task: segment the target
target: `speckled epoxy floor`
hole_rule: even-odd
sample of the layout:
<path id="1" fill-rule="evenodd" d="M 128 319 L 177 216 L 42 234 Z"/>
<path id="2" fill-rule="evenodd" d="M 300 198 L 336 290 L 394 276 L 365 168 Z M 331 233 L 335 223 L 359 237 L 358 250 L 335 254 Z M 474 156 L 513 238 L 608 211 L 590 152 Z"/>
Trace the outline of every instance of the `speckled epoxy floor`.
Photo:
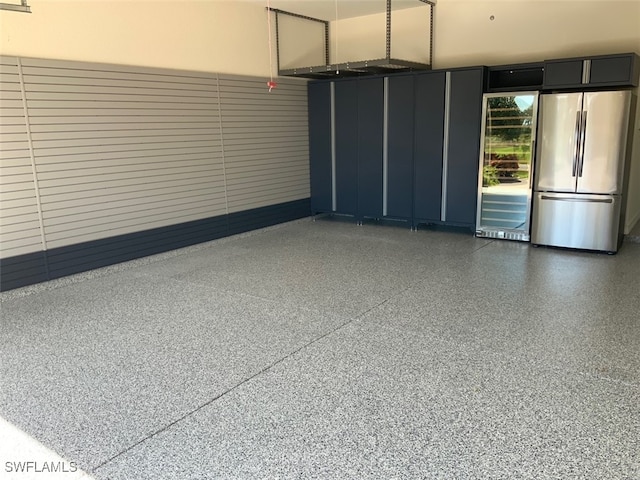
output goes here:
<path id="1" fill-rule="evenodd" d="M 322 219 L 315 222 L 305 220 L 2 295 L 0 333 L 0 416 L 97 479 L 346 478 L 544 478 L 631 479 L 640 477 L 640 244 L 627 242 L 615 256 L 530 247 L 526 244 L 476 239 L 469 234 L 369 225 Z"/>

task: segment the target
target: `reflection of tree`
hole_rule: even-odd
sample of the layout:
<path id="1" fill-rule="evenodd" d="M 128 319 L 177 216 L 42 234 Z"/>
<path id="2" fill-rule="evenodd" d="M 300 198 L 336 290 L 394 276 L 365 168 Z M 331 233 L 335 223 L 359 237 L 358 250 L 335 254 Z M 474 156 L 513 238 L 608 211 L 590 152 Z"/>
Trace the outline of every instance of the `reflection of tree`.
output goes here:
<path id="1" fill-rule="evenodd" d="M 489 98 L 490 120 L 489 126 L 491 130 L 490 135 L 498 137 L 504 141 L 512 141 L 519 140 L 523 142 L 530 141 L 531 129 L 521 127 L 530 127 L 530 121 L 532 113 L 532 106 L 522 111 L 517 104 L 514 97 L 503 96 L 505 97 L 495 97 Z"/>
<path id="2" fill-rule="evenodd" d="M 497 180 L 501 183 L 504 179 L 519 178 L 520 162 L 529 163 L 533 106 L 523 109 L 518 104 L 515 96 L 489 97 L 488 102 L 489 111 L 488 115 L 487 132 L 488 148 L 485 146 L 485 164 L 488 171 L 484 172 L 483 183 L 490 185 Z"/>

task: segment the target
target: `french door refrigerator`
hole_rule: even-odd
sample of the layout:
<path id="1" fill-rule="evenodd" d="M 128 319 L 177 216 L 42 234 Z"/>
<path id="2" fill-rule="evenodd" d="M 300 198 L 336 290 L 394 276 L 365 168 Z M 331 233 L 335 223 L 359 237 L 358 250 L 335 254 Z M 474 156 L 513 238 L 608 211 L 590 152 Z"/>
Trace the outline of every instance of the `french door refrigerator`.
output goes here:
<path id="1" fill-rule="evenodd" d="M 633 98 L 630 91 L 608 91 L 549 94 L 540 96 L 539 125 L 533 205 L 531 242 L 535 244 L 616 253 L 622 238 L 623 191 L 630 109 Z"/>

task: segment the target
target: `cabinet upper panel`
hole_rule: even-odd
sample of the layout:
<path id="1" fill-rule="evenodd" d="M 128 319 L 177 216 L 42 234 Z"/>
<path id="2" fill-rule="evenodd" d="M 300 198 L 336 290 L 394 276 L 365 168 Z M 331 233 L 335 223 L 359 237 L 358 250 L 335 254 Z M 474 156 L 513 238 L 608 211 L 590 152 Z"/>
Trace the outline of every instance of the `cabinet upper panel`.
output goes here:
<path id="1" fill-rule="evenodd" d="M 582 84 L 583 68 L 584 60 L 572 60 L 570 61 L 547 61 L 544 65 L 544 74 L 543 85 L 548 88 L 561 87 L 569 87 Z"/>
<path id="2" fill-rule="evenodd" d="M 543 89 L 554 89 L 617 87 L 626 86 L 630 87 L 637 86 L 640 69 L 640 58 L 634 53 L 623 54 L 591 57 L 567 59 L 549 60 L 544 62 L 544 74 Z"/>

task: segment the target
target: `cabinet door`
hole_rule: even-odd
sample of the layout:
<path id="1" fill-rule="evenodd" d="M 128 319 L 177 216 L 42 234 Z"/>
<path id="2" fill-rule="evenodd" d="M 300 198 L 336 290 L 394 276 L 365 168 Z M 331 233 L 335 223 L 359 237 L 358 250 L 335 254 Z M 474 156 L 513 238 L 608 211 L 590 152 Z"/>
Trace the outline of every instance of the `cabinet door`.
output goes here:
<path id="1" fill-rule="evenodd" d="M 413 172 L 414 138 L 414 76 L 388 77 L 388 80 L 387 155 L 387 216 L 397 218 L 411 218 L 413 207 Z"/>
<path id="2" fill-rule="evenodd" d="M 357 158 L 358 162 L 357 169 L 357 217 L 369 217 L 378 218 L 382 217 L 383 203 L 383 142 L 384 112 L 384 90 L 382 77 L 357 80 Z"/>
<path id="3" fill-rule="evenodd" d="M 589 85 L 598 86 L 611 86 L 622 85 L 637 86 L 638 68 L 636 55 L 632 54 L 614 56 L 597 58 L 592 59 L 591 63 Z"/>
<path id="4" fill-rule="evenodd" d="M 640 72 L 640 58 L 634 53 L 600 56 L 581 59 L 552 60 L 544 62 L 544 89 L 573 88 L 584 86 L 594 87 L 637 86 Z"/>
<path id="5" fill-rule="evenodd" d="M 313 213 L 328 212 L 332 211 L 332 162 L 331 139 L 331 85 L 328 81 L 323 83 L 309 83 L 308 90 L 309 144 L 310 166 L 311 208 Z"/>
<path id="6" fill-rule="evenodd" d="M 335 82 L 334 102 L 335 120 L 335 168 L 336 190 L 336 212 L 344 214 L 357 215 L 358 187 L 358 86 L 356 80 Z"/>
<path id="7" fill-rule="evenodd" d="M 583 60 L 579 59 L 578 60 L 544 61 L 544 77 L 543 84 L 545 88 L 569 87 L 582 85 L 583 65 Z"/>
<path id="8" fill-rule="evenodd" d="M 448 154 L 446 164 L 446 204 L 443 210 L 445 222 L 454 225 L 462 225 L 475 226 L 476 214 L 478 169 L 481 128 L 483 85 L 483 69 L 471 69 L 450 72 L 449 118 L 448 133 Z"/>
<path id="9" fill-rule="evenodd" d="M 414 211 L 414 219 L 416 223 L 436 221 L 440 221 L 442 190 L 442 164 L 445 102 L 445 73 L 437 73 L 415 74 L 414 81 L 414 105 L 415 111 L 414 122 L 414 183 L 413 187 Z"/>

